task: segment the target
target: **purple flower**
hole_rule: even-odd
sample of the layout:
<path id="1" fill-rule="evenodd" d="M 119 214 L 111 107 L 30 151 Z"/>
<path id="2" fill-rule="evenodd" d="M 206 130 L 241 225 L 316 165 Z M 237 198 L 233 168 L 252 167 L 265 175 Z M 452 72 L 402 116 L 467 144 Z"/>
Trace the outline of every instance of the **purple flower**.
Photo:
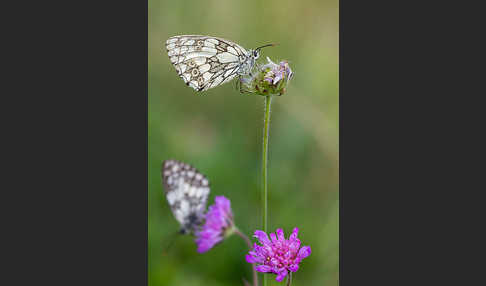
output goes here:
<path id="1" fill-rule="evenodd" d="M 291 79 L 293 75 L 293 74 L 287 61 L 283 61 L 278 64 L 279 65 L 276 64 L 267 57 L 268 64 L 265 65 L 264 68 L 270 68 L 270 70 L 265 74 L 264 79 L 265 80 L 270 84 L 277 86 L 277 85 L 282 79 L 286 78 Z"/>
<path id="2" fill-rule="evenodd" d="M 292 77 L 293 73 L 287 61 L 282 61 L 278 64 L 274 63 L 271 59 L 267 57 L 267 63 L 263 65 L 258 65 L 255 72 L 246 77 L 240 77 L 240 82 L 241 86 L 240 91 L 244 93 L 253 93 L 266 96 L 269 95 L 281 95 L 285 93 L 285 89 L 289 81 Z"/>
<path id="3" fill-rule="evenodd" d="M 265 232 L 259 230 L 255 230 L 254 237 L 258 238 L 261 245 L 254 244 L 254 248 L 246 256 L 246 261 L 249 263 L 255 263 L 259 264 L 255 268 L 257 271 L 267 273 L 273 273 L 277 275 L 276 280 L 277 282 L 281 282 L 288 273 L 288 271 L 296 272 L 299 268 L 299 262 L 311 254 L 311 248 L 307 246 L 300 247 L 301 241 L 297 238 L 298 230 L 297 226 L 293 231 L 288 240 L 285 239 L 283 229 L 277 229 L 276 233 L 278 234 L 270 233 L 271 241 Z"/>
<path id="4" fill-rule="evenodd" d="M 227 234 L 228 230 L 232 230 L 234 225 L 233 220 L 233 216 L 229 200 L 223 196 L 217 196 L 215 199 L 215 204 L 209 206 L 208 211 L 205 216 L 205 223 L 202 228 L 202 230 L 196 233 L 196 243 L 198 246 L 197 252 L 203 253 L 211 249 L 215 245 L 222 241 Z"/>

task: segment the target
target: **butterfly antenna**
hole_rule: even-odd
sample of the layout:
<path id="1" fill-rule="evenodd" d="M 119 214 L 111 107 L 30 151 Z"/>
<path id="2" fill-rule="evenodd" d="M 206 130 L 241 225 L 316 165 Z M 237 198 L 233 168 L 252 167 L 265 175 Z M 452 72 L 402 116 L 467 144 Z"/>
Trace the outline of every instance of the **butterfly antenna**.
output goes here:
<path id="1" fill-rule="evenodd" d="M 265 47 L 273 46 L 277 46 L 279 44 L 270 43 L 272 44 L 267 44 L 259 47 L 254 50 L 259 50 Z"/>

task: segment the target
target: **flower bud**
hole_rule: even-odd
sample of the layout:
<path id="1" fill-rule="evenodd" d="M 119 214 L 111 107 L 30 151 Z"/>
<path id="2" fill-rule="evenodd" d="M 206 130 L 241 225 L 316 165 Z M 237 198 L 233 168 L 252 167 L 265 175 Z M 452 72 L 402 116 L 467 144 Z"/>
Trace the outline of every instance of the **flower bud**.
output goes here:
<path id="1" fill-rule="evenodd" d="M 276 64 L 267 57 L 268 64 L 257 66 L 256 71 L 251 75 L 240 78 L 240 91 L 244 93 L 253 93 L 265 96 L 272 95 L 280 95 L 284 94 L 288 81 L 292 78 L 293 74 L 287 61 L 282 61 L 278 64 Z"/>

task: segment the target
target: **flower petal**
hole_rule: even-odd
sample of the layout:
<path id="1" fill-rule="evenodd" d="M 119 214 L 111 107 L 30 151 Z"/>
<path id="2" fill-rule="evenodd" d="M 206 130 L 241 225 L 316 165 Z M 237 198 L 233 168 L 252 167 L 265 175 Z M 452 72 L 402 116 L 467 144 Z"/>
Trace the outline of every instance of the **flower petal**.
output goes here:
<path id="1" fill-rule="evenodd" d="M 270 266 L 264 265 L 260 265 L 255 267 L 255 270 L 259 272 L 266 273 L 271 272 L 272 268 Z"/>
<path id="2" fill-rule="evenodd" d="M 200 232 L 196 232 L 196 239 L 195 241 L 198 246 L 197 252 L 204 253 L 223 240 L 225 233 L 226 229 L 233 226 L 232 221 L 227 219 L 232 216 L 230 204 L 229 200 L 223 196 L 215 197 L 215 202 L 213 205 L 209 206 L 208 211 L 205 215 L 205 222 Z"/>
<path id="3" fill-rule="evenodd" d="M 277 242 L 277 238 L 275 234 L 274 233 L 270 233 L 270 237 L 273 243 Z"/>
<path id="4" fill-rule="evenodd" d="M 254 250 L 257 254 L 257 256 L 264 257 L 266 257 L 268 254 L 267 250 L 264 247 L 257 245 L 254 248 Z"/>
<path id="5" fill-rule="evenodd" d="M 292 253 L 292 255 L 296 255 L 298 252 L 300 247 L 301 241 L 300 243 L 300 239 L 297 238 L 295 241 L 291 242 L 289 246 L 289 249 Z"/>
<path id="6" fill-rule="evenodd" d="M 278 274 L 276 278 L 277 283 L 278 282 L 281 282 L 285 277 L 286 275 L 287 277 L 288 271 L 286 270 L 284 270 Z"/>
<path id="7" fill-rule="evenodd" d="M 254 237 L 258 238 L 261 244 L 267 245 L 271 244 L 270 240 L 269 240 L 268 236 L 265 232 L 260 230 L 256 230 L 254 234 Z"/>
<path id="8" fill-rule="evenodd" d="M 245 257 L 245 258 L 248 263 L 256 263 L 257 261 L 254 256 L 253 256 L 249 254 L 248 253 Z"/>
<path id="9" fill-rule="evenodd" d="M 275 76 L 273 80 L 273 84 L 276 85 L 279 81 L 283 79 L 283 71 L 279 71 L 275 73 Z"/>
<path id="10" fill-rule="evenodd" d="M 274 267 L 277 267 L 278 266 L 280 261 L 279 260 L 275 258 L 271 258 L 270 260 L 270 264 Z"/>
<path id="11" fill-rule="evenodd" d="M 289 238 L 290 241 L 295 241 L 297 238 L 298 232 L 299 230 L 296 226 L 293 230 L 293 231 Z"/>
<path id="12" fill-rule="evenodd" d="M 295 272 L 299 269 L 299 265 L 297 264 L 293 264 L 289 266 L 289 270 L 293 272 Z"/>
<path id="13" fill-rule="evenodd" d="M 226 197 L 222 196 L 218 196 L 216 197 L 215 198 L 215 202 L 216 206 L 224 212 L 227 213 L 231 213 L 231 204 L 229 200 Z"/>
<path id="14" fill-rule="evenodd" d="M 281 242 L 285 241 L 284 233 L 282 229 L 280 228 L 276 230 L 277 234 L 278 240 Z"/>
<path id="15" fill-rule="evenodd" d="M 301 259 L 303 259 L 310 255 L 311 253 L 311 248 L 309 246 L 305 246 L 301 248 L 298 253 L 298 257 Z"/>

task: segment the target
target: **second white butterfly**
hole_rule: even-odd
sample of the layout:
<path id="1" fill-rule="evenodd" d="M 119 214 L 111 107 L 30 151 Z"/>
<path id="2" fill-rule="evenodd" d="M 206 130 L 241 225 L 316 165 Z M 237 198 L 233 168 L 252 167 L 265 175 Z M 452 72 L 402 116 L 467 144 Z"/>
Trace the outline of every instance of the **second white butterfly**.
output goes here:
<path id="1" fill-rule="evenodd" d="M 237 44 L 225 39 L 215 37 L 199 35 L 181 35 L 170 37 L 166 42 L 166 47 L 168 55 L 178 74 L 184 81 L 189 86 L 193 88 L 197 91 L 204 91 L 230 81 L 237 76 L 244 76 L 250 74 L 256 62 L 260 55 L 260 48 L 271 46 L 275 44 L 269 44 L 253 49 L 247 50 Z"/>

